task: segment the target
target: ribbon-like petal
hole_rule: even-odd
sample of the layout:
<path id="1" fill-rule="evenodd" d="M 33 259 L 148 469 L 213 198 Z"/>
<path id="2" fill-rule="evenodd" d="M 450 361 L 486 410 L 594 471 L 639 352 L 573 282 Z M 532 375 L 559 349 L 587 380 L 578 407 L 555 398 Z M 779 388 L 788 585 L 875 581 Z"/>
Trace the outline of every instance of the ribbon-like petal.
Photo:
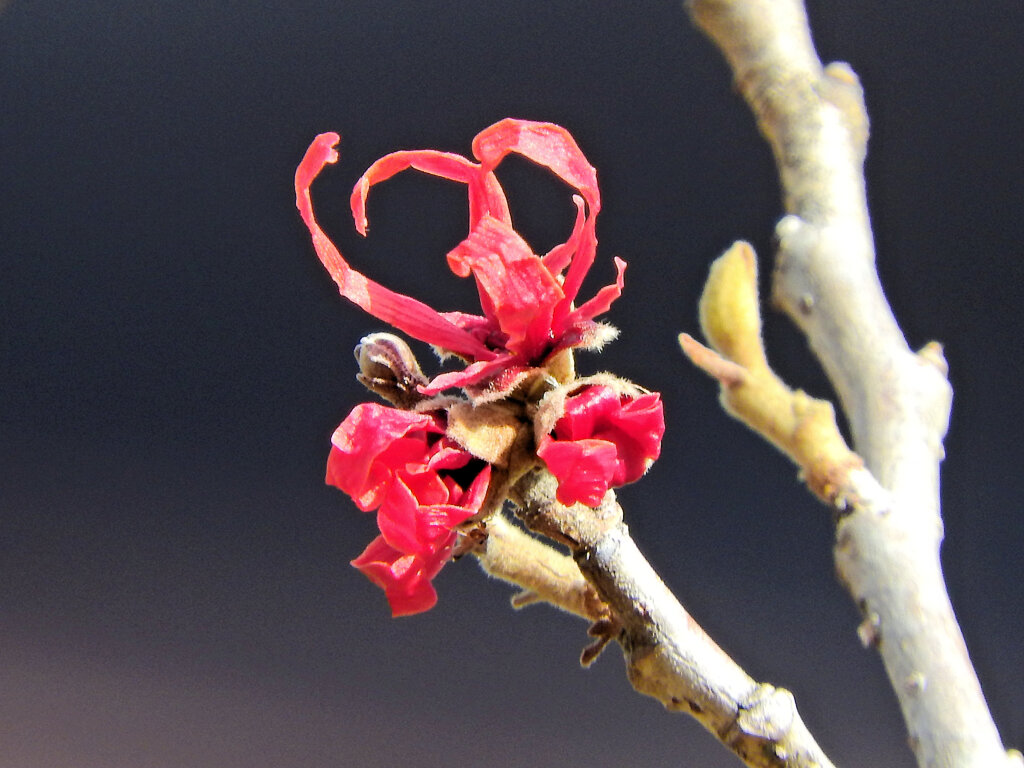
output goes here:
<path id="1" fill-rule="evenodd" d="M 482 219 L 467 239 L 449 253 L 448 260 L 456 271 L 463 269 L 471 270 L 476 279 L 481 297 L 486 296 L 485 310 L 507 337 L 503 346 L 522 360 L 534 360 L 546 354 L 552 346 L 552 320 L 556 306 L 565 298 L 559 283 L 521 237 L 508 225 L 489 216 Z"/>
<path id="2" fill-rule="evenodd" d="M 474 155 L 488 171 L 495 168 L 508 153 L 516 153 L 549 169 L 580 193 L 589 209 L 580 237 L 580 241 L 564 281 L 563 290 L 570 301 L 575 300 L 578 291 L 596 256 L 596 238 L 594 226 L 601 203 L 596 171 L 587 160 L 569 132 L 555 124 L 507 118 L 487 128 L 475 137 L 473 144 Z"/>
<path id="3" fill-rule="evenodd" d="M 538 447 L 537 454 L 545 463 L 550 471 L 559 481 L 556 493 L 557 500 L 564 505 L 579 503 L 592 507 L 597 507 L 611 486 L 616 469 L 618 455 L 616 445 L 605 440 L 589 439 L 569 441 L 555 440 L 546 435 Z"/>
<path id="4" fill-rule="evenodd" d="M 323 133 L 314 140 L 296 171 L 295 180 L 296 205 L 311 235 L 316 252 L 338 286 L 341 294 L 373 316 L 407 333 L 412 337 L 474 359 L 491 359 L 495 354 L 471 335 L 454 325 L 433 308 L 412 298 L 386 288 L 351 267 L 320 227 L 314 216 L 309 186 L 325 165 L 337 162 L 338 154 L 334 146 L 341 140 L 337 133 Z"/>
<path id="5" fill-rule="evenodd" d="M 442 413 L 420 413 L 367 403 L 357 406 L 334 433 L 327 471 L 327 481 L 348 493 L 363 512 L 378 508 L 377 521 L 381 534 L 352 564 L 385 590 L 395 616 L 426 611 L 437 600 L 430 581 L 448 559 L 456 536 L 454 528 L 480 512 L 487 493 L 492 468 L 446 437 Z M 455 477 L 469 483 L 464 488 Z M 476 462 L 479 470 L 475 471 L 470 462 Z"/>
<path id="6" fill-rule="evenodd" d="M 351 208 L 357 231 L 365 237 L 368 225 L 365 209 L 369 188 L 410 167 L 420 171 L 469 185 L 470 229 L 486 214 L 507 223 L 511 222 L 507 201 L 501 187 L 493 173 L 483 171 L 479 165 L 459 155 L 431 150 L 415 150 L 390 153 L 374 162 L 360 178 L 356 184 L 350 199 Z"/>

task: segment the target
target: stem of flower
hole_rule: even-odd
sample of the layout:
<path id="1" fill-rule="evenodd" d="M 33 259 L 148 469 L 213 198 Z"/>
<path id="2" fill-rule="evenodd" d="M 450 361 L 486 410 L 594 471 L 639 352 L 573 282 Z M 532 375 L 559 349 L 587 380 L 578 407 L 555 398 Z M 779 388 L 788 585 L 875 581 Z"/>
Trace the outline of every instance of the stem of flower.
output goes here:
<path id="1" fill-rule="evenodd" d="M 520 516 L 531 529 L 569 544 L 581 572 L 611 609 L 626 660 L 628 678 L 637 691 L 658 699 L 667 709 L 690 713 L 749 766 L 759 768 L 804 768 L 833 766 L 800 719 L 791 693 L 754 680 L 712 640 L 682 606 L 641 553 L 630 536 L 613 492 L 609 492 L 596 510 L 578 504 L 568 508 L 555 501 L 557 481 L 545 470 L 538 469 L 523 477 L 511 491 Z"/>

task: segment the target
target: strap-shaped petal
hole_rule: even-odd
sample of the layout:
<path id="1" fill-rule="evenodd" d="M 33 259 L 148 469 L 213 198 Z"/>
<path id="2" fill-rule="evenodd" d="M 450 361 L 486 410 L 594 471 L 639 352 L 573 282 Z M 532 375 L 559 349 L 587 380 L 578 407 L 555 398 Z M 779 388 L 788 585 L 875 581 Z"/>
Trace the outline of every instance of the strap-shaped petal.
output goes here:
<path id="1" fill-rule="evenodd" d="M 547 434 L 539 439 L 537 453 L 559 481 L 558 500 L 565 504 L 573 500 L 594 506 L 609 488 L 628 484 L 640 478 L 660 453 L 665 426 L 662 405 L 658 393 L 647 393 L 634 398 L 624 397 L 608 385 L 590 386 L 565 400 L 563 416 L 556 422 L 553 435 Z"/>
<path id="2" fill-rule="evenodd" d="M 570 505 L 579 502 L 591 507 L 597 507 L 611 486 L 617 463 L 617 449 L 613 443 L 599 439 L 585 439 L 573 441 L 553 440 L 546 435 L 538 446 L 537 453 L 558 481 L 556 496 L 560 503 Z"/>
<path id="3" fill-rule="evenodd" d="M 585 202 L 579 195 L 574 195 L 572 199 L 577 208 L 577 214 L 572 232 L 568 240 L 552 248 L 543 258 L 544 264 L 552 274 L 560 274 L 571 262 L 579 246 L 585 220 Z"/>
<path id="4" fill-rule="evenodd" d="M 448 254 L 448 260 L 456 271 L 471 270 L 477 282 L 482 298 L 486 296 L 488 301 L 481 304 L 507 337 L 504 347 L 524 359 L 531 360 L 548 349 L 552 343 L 551 333 L 554 310 L 565 298 L 560 285 L 541 260 L 511 226 L 488 216 L 484 218 L 465 240 Z"/>
<path id="5" fill-rule="evenodd" d="M 316 252 L 338 286 L 341 294 L 373 316 L 407 333 L 414 338 L 474 359 L 491 359 L 495 355 L 475 338 L 450 322 L 434 309 L 417 300 L 386 288 L 351 267 L 320 227 L 314 216 L 309 186 L 327 163 L 336 163 L 338 156 L 335 146 L 341 138 L 335 133 L 324 133 L 315 138 L 296 171 L 295 180 L 296 205 L 311 235 Z"/>
<path id="6" fill-rule="evenodd" d="M 568 321 L 571 326 L 586 321 L 591 320 L 598 315 L 607 311 L 612 303 L 620 296 L 624 285 L 624 272 L 627 265 L 625 261 L 615 256 L 614 261 L 616 268 L 616 282 L 600 289 L 596 295 L 570 314 Z"/>
<path id="7" fill-rule="evenodd" d="M 515 153 L 548 168 L 564 181 L 577 190 L 586 202 L 588 210 L 580 233 L 574 228 L 573 238 L 578 240 L 563 285 L 564 294 L 573 302 L 596 256 L 595 220 L 601 206 L 596 170 L 592 167 L 568 131 L 556 124 L 507 118 L 483 130 L 473 141 L 473 153 L 487 171 L 495 168 L 508 153 Z M 560 261 L 567 254 L 559 254 Z"/>
<path id="8" fill-rule="evenodd" d="M 383 536 L 379 536 L 367 546 L 364 552 L 350 563 L 375 584 L 384 590 L 394 617 L 421 613 L 433 607 L 437 601 L 437 594 L 430 581 L 440 569 L 447 557 L 447 553 L 439 552 L 438 556 L 430 560 L 414 555 L 406 555 L 388 545 Z"/>
<path id="9" fill-rule="evenodd" d="M 332 446 L 327 467 L 326 482 L 336 486 L 351 496 L 360 509 L 368 511 L 380 505 L 397 472 L 410 463 L 424 464 L 429 459 L 429 435 L 443 434 L 444 428 L 436 416 L 401 410 L 374 403 L 363 403 L 355 407 L 332 435 Z"/>
<path id="10" fill-rule="evenodd" d="M 457 387 L 471 387 L 501 374 L 514 366 L 516 357 L 510 354 L 505 354 L 492 360 L 475 362 L 471 364 L 464 369 L 441 374 L 433 378 L 428 384 L 418 387 L 419 391 L 425 395 L 430 396 L 438 394 L 446 389 Z"/>
<path id="11" fill-rule="evenodd" d="M 360 178 L 355 185 L 350 200 L 351 207 L 357 231 L 365 237 L 368 224 L 365 209 L 369 188 L 409 168 L 451 180 L 467 184 L 469 195 L 470 229 L 485 215 L 490 215 L 503 221 L 510 222 L 508 206 L 504 193 L 493 173 L 484 170 L 477 164 L 460 155 L 432 150 L 414 150 L 393 152 L 375 161 Z"/>
<path id="12" fill-rule="evenodd" d="M 591 166 L 568 131 L 556 124 L 506 118 L 481 131 L 473 140 L 473 153 L 486 170 L 493 170 L 510 151 L 519 154 L 534 162 L 547 167 L 567 183 L 579 191 L 589 206 L 592 217 L 600 211 L 600 197 L 595 169 Z"/>

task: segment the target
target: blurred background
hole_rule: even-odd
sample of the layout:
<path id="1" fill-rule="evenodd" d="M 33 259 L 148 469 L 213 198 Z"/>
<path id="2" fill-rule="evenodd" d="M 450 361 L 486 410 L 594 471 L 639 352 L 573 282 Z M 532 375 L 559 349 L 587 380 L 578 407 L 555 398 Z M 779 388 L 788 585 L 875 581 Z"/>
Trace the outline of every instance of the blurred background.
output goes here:
<path id="1" fill-rule="evenodd" d="M 330 434 L 351 408 L 369 397 L 356 382 L 352 347 L 379 324 L 339 297 L 294 210 L 293 170 L 317 132 L 341 132 L 341 159 L 314 188 L 320 219 L 354 266 L 441 309 L 473 308 L 476 291 L 447 271 L 442 257 L 467 231 L 464 189 L 423 175 L 403 174 L 372 192 L 370 238 L 356 235 L 346 208 L 349 189 L 368 164 L 391 150 L 429 147 L 465 153 L 475 132 L 505 116 L 555 121 L 568 127 L 599 172 L 605 208 L 598 223 L 599 257 L 583 295 L 612 280 L 614 254 L 627 260 L 626 291 L 607 316 L 623 333 L 603 354 L 578 357 L 581 371 L 610 370 L 664 393 L 669 428 L 662 457 L 644 480 L 619 494 L 636 540 L 694 616 L 754 677 L 793 689 L 804 718 L 837 765 L 914 765 L 878 656 L 859 647 L 857 613 L 833 575 L 831 516 L 801 486 L 790 463 L 719 410 L 716 387 L 682 358 L 674 337 L 696 328 L 696 302 L 710 261 L 738 237 L 755 243 L 766 284 L 780 202 L 771 158 L 719 55 L 690 25 L 679 2 L 642 3 L 280 0 L 9 0 L 0 5 L 0 760 L 1 768 L 312 768 L 316 766 L 730 766 L 739 764 L 696 724 L 631 691 L 616 647 L 586 671 L 576 665 L 587 626 L 544 605 L 511 611 L 508 586 L 488 580 L 469 559 L 446 568 L 436 582 L 441 602 L 428 614 L 393 621 L 382 594 L 347 564 L 375 534 L 374 520 L 322 481 Z M 1024 545 L 1020 332 L 1022 279 L 1020 1 L 977 4 L 817 0 L 808 6 L 821 57 L 850 61 L 865 83 L 873 131 L 866 168 L 883 284 L 911 345 L 944 341 L 956 395 L 943 476 L 946 574 L 967 640 L 1007 745 L 1024 745 Z M 527 162 L 511 159 L 501 169 L 518 227 L 539 251 L 564 238 L 574 213 L 566 188 Z M 832 393 L 789 320 L 769 312 L 766 333 L 771 360 L 789 382 L 824 397 Z"/>

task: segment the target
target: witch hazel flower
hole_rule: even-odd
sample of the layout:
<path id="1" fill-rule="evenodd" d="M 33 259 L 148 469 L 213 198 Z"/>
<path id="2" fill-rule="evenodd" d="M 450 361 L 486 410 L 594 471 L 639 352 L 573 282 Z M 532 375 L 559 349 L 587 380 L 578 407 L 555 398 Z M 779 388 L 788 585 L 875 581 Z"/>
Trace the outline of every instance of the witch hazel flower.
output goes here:
<path id="1" fill-rule="evenodd" d="M 361 382 L 392 405 L 365 403 L 354 408 L 333 435 L 326 480 L 348 494 L 362 511 L 376 511 L 380 534 L 352 564 L 384 590 L 395 616 L 422 612 L 438 600 L 431 581 L 457 549 L 461 534 L 479 528 L 501 504 L 512 483 L 536 466 L 544 466 L 558 481 L 557 501 L 597 507 L 609 490 L 637 480 L 659 454 L 664 422 L 660 397 L 607 374 L 576 379 L 572 358 L 573 348 L 597 349 L 617 333 L 597 320 L 622 293 L 625 262 L 615 258 L 616 279 L 577 306 L 580 288 L 596 257 L 595 221 L 601 205 L 595 171 L 565 128 L 548 123 L 505 119 L 480 132 L 472 142 L 473 158 L 432 150 L 400 151 L 377 160 L 357 181 L 349 202 L 358 232 L 367 234 L 366 202 L 370 188 L 409 167 L 467 185 L 470 234 L 447 254 L 447 265 L 457 276 L 474 278 L 480 301 L 480 314 L 438 310 L 377 283 L 350 266 L 316 221 L 309 187 L 325 166 L 338 161 L 338 134 L 325 132 L 315 139 L 295 172 L 296 203 L 319 257 L 343 295 L 371 315 L 465 364 L 462 369 L 425 377 L 406 343 L 388 332 L 368 335 L 356 349 Z M 552 171 L 572 188 L 576 215 L 568 238 L 544 254 L 536 254 L 513 227 L 505 194 L 493 171 L 512 152 Z"/>
<path id="2" fill-rule="evenodd" d="M 309 187 L 326 164 L 337 162 L 339 135 L 327 132 L 315 138 L 296 172 L 296 201 L 320 258 L 343 294 L 370 314 L 415 338 L 468 361 L 465 370 L 438 375 L 420 390 L 431 395 L 458 386 L 480 398 L 497 399 L 560 351 L 572 347 L 597 348 L 614 336 L 615 331 L 594 321 L 622 292 L 625 263 L 616 257 L 616 281 L 576 308 L 579 289 L 596 256 L 595 220 L 601 206 L 596 174 L 569 133 L 558 125 L 506 118 L 476 135 L 472 146 L 476 162 L 456 154 L 427 150 L 394 152 L 375 162 L 358 181 L 349 202 L 358 232 L 367 234 L 366 202 L 370 187 L 409 167 L 467 185 L 470 235 L 447 255 L 448 266 L 457 276 L 475 278 L 483 314 L 439 312 L 412 298 L 387 289 L 351 267 L 316 222 Z M 576 220 L 569 238 L 543 255 L 536 254 L 512 226 L 507 200 L 493 170 L 512 152 L 547 168 L 575 190 Z"/>
<path id="3" fill-rule="evenodd" d="M 362 511 L 377 510 L 377 523 L 381 533 L 352 564 L 384 590 L 395 617 L 429 610 L 438 600 L 431 581 L 451 556 L 455 544 L 457 527 L 479 512 L 485 499 L 492 468 L 446 437 L 442 415 L 422 414 L 371 403 L 358 405 L 334 432 L 327 468 L 327 482 L 345 491 Z"/>
<path id="4" fill-rule="evenodd" d="M 557 500 L 564 505 L 579 503 L 596 508 L 610 488 L 623 486 L 639 479 L 659 455 L 665 427 L 662 403 L 658 393 L 642 392 L 625 382 L 604 383 L 601 377 L 593 377 L 598 383 L 586 383 L 560 401 L 554 408 L 556 419 L 551 430 L 538 435 L 536 453 L 558 481 Z M 536 420 L 539 431 L 546 420 L 542 417 Z"/>

